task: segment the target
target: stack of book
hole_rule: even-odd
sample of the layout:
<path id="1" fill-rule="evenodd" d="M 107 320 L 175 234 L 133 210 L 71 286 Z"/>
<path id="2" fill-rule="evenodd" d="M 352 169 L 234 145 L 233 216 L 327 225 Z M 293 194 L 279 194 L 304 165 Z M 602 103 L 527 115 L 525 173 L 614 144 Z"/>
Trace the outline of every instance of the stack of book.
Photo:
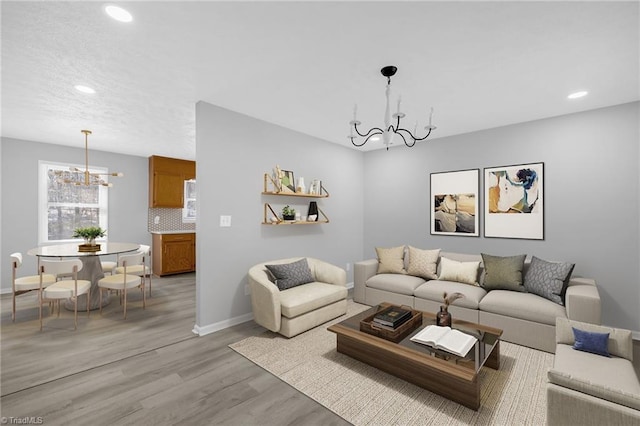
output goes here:
<path id="1" fill-rule="evenodd" d="M 395 306 L 391 306 L 391 307 L 384 309 L 378 313 L 373 317 L 372 322 L 376 325 L 380 326 L 394 329 L 398 327 L 407 321 L 411 319 L 412 313 L 410 310 Z"/>

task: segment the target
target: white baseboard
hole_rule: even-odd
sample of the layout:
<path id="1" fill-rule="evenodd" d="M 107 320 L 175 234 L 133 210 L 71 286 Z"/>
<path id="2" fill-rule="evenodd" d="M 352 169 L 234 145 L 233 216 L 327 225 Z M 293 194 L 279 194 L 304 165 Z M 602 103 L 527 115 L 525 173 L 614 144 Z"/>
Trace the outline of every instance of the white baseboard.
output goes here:
<path id="1" fill-rule="evenodd" d="M 346 288 L 349 289 L 355 288 L 354 287 L 354 282 L 350 282 L 346 284 Z"/>
<path id="2" fill-rule="evenodd" d="M 227 320 L 221 321 L 216 323 L 203 326 L 194 325 L 193 332 L 195 334 L 202 336 L 222 330 L 238 324 L 253 320 L 253 313 L 249 313 L 237 317 L 231 318 Z"/>

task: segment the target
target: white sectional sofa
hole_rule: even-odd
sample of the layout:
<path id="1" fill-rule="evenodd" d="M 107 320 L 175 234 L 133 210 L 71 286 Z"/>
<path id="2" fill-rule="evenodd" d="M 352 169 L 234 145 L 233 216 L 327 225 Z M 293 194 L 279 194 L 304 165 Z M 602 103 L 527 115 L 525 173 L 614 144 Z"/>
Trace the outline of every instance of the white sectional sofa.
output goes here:
<path id="1" fill-rule="evenodd" d="M 443 293 L 460 292 L 465 296 L 453 302 L 449 309 L 454 319 L 461 319 L 503 329 L 502 340 L 553 353 L 556 349 L 555 332 L 556 317 L 560 317 L 588 323 L 601 324 L 600 299 L 594 279 L 571 277 L 566 293 L 564 306 L 532 293 L 498 289 L 488 291 L 483 287 L 484 273 L 481 254 L 468 254 L 441 252 L 439 259 L 446 258 L 461 262 L 481 262 L 477 280 L 480 285 L 471 285 L 458 282 L 433 279 L 426 279 L 406 274 L 394 273 L 386 273 L 378 274 L 378 259 L 365 260 L 354 264 L 354 301 L 372 306 L 384 302 L 406 305 L 419 310 L 436 313 L 443 303 Z M 531 260 L 527 259 L 524 264 L 523 277 L 527 270 Z M 438 275 L 440 275 L 442 261 L 438 261 Z"/>
<path id="2" fill-rule="evenodd" d="M 633 352 L 631 331 L 623 330 L 572 321 L 558 317 L 556 327 L 557 348 L 555 355 L 553 368 L 548 371 L 547 396 L 547 424 L 551 426 L 587 425 L 640 425 L 640 383 L 633 367 Z M 572 346 L 575 342 L 572 327 L 588 332 L 608 333 L 607 348 L 608 356 L 576 350 Z"/>

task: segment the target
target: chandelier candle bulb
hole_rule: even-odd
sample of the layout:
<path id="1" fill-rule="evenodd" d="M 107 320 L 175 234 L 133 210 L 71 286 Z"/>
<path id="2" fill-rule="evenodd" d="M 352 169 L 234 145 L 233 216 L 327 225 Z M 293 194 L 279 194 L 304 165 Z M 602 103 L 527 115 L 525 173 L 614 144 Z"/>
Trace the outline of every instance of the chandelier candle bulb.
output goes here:
<path id="1" fill-rule="evenodd" d="M 432 106 L 430 110 L 429 123 L 429 127 L 433 126 L 432 125 L 433 109 L 433 108 Z"/>

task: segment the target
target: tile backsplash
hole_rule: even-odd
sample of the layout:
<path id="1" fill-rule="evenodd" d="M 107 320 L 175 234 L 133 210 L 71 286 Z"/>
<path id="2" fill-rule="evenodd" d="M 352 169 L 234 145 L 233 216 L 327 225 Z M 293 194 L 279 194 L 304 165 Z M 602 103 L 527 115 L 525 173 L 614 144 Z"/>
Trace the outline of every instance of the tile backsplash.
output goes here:
<path id="1" fill-rule="evenodd" d="M 182 218 L 182 209 L 170 208 L 148 208 L 148 231 L 151 232 L 176 231 L 183 230 L 196 230 L 195 223 L 183 223 Z M 155 216 L 159 217 L 159 223 L 155 224 Z"/>

